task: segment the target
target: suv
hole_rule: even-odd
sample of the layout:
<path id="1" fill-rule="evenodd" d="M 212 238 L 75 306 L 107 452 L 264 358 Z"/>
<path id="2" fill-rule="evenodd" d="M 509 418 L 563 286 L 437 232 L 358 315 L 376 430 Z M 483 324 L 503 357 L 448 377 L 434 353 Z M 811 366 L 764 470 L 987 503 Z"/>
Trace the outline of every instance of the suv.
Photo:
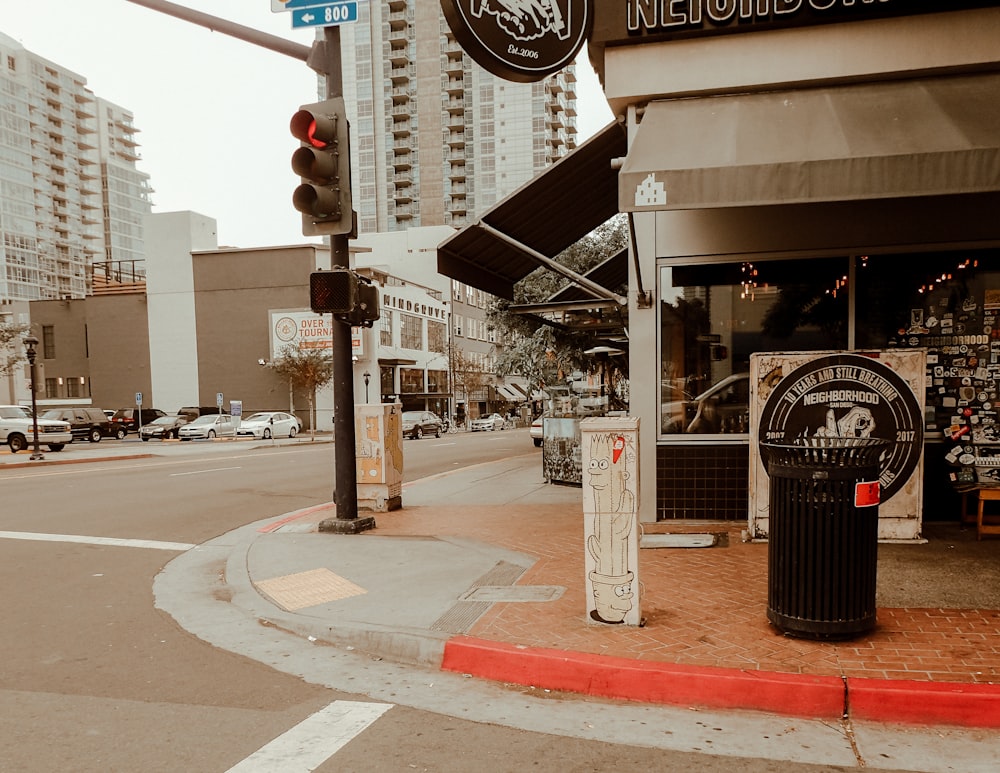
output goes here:
<path id="1" fill-rule="evenodd" d="M 19 405 L 0 405 L 0 442 L 7 442 L 13 454 L 25 449 L 34 437 L 34 423 L 30 410 Z M 74 439 L 68 422 L 38 418 L 37 423 L 40 444 L 45 444 L 50 451 L 56 452 L 61 450 Z"/>
<path id="2" fill-rule="evenodd" d="M 113 433 L 111 422 L 102 410 L 93 408 L 52 408 L 41 415 L 42 419 L 62 420 L 70 424 L 74 440 L 85 439 L 97 444 L 104 437 L 110 437 Z"/>
<path id="3" fill-rule="evenodd" d="M 114 434 L 119 439 L 123 439 L 128 432 L 138 432 L 140 422 L 143 426 L 152 422 L 156 419 L 168 415 L 159 409 L 133 408 L 118 409 L 112 418 L 112 423 Z"/>

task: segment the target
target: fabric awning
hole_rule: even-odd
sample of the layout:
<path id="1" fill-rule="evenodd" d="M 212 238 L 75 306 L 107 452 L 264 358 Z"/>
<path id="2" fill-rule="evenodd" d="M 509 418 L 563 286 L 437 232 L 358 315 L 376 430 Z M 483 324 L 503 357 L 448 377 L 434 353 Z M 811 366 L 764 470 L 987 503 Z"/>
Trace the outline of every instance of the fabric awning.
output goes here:
<path id="1" fill-rule="evenodd" d="M 495 387 L 496 391 L 506 400 L 510 402 L 520 402 L 526 399 L 524 395 L 510 386 L 502 384 L 497 384 Z"/>
<path id="2" fill-rule="evenodd" d="M 626 154 L 626 139 L 623 126 L 612 123 L 488 210 L 477 223 L 465 227 L 438 245 L 438 272 L 496 296 L 513 300 L 513 285 L 542 265 L 533 252 L 552 258 L 618 213 L 618 174 L 610 162 Z"/>
<path id="3" fill-rule="evenodd" d="M 655 101 L 648 104 L 619 177 L 619 203 L 622 211 L 671 210 L 974 193 L 1000 191 L 1000 73 L 982 74 L 842 86 L 793 91 Z"/>

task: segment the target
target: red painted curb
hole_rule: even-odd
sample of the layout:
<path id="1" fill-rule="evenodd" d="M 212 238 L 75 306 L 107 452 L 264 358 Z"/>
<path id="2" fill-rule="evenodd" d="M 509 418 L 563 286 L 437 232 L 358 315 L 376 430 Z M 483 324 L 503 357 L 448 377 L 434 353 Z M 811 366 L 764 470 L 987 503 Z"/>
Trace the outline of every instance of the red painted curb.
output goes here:
<path id="1" fill-rule="evenodd" d="M 838 719 L 843 716 L 845 705 L 845 682 L 838 677 L 802 675 L 668 664 L 539 648 L 529 648 L 466 637 L 456 637 L 446 641 L 441 669 L 494 680 L 610 698 L 684 706 L 694 705 L 707 708 L 759 710 L 799 717 Z"/>
<path id="2" fill-rule="evenodd" d="M 1000 728 L 1000 685 L 988 684 L 907 681 L 848 678 L 849 710 L 852 717 L 876 721 L 901 723 L 942 724 L 981 728 Z"/>

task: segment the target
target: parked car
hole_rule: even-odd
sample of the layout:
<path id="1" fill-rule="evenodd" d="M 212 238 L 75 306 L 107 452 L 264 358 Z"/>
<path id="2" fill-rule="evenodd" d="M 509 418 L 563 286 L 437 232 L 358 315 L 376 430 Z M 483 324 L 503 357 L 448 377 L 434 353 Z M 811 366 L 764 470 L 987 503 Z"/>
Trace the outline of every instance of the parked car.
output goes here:
<path id="1" fill-rule="evenodd" d="M 159 417 L 150 423 L 142 426 L 139 433 L 142 441 L 148 441 L 153 438 L 164 440 L 171 437 L 178 438 L 180 428 L 189 422 L 190 417 L 185 415 Z"/>
<path id="2" fill-rule="evenodd" d="M 110 409 L 104 409 L 102 412 L 106 415 L 109 420 L 113 418 L 115 414 L 115 411 Z"/>
<path id="3" fill-rule="evenodd" d="M 530 425 L 529 434 L 535 446 L 540 448 L 543 444 L 543 439 L 544 419 L 550 415 L 546 413 L 543 413 L 536 417 Z"/>
<path id="4" fill-rule="evenodd" d="M 41 414 L 41 418 L 66 422 L 70 424 L 74 440 L 87 440 L 92 443 L 96 443 L 105 437 L 109 437 L 114 434 L 111 421 L 102 410 L 93 408 L 51 408 Z"/>
<path id="5" fill-rule="evenodd" d="M 405 411 L 402 415 L 402 432 L 404 437 L 410 437 L 414 439 L 420 439 L 426 434 L 433 434 L 436 438 L 441 436 L 442 421 L 437 415 L 428 411 Z"/>
<path id="6" fill-rule="evenodd" d="M 178 433 L 180 440 L 205 439 L 213 439 L 217 437 L 235 437 L 236 431 L 236 422 L 230 414 L 217 414 L 215 415 L 203 415 L 180 427 Z"/>
<path id="7" fill-rule="evenodd" d="M 708 434 L 746 432 L 749 426 L 749 373 L 743 372 L 727 376 L 695 397 L 663 403 L 661 407 L 661 419 L 664 433 Z"/>
<path id="8" fill-rule="evenodd" d="M 34 428 L 35 422 L 29 409 L 16 405 L 0 405 L 0 441 L 8 444 L 12 454 L 28 447 L 34 441 Z M 37 418 L 39 444 L 45 444 L 49 450 L 55 452 L 62 450 L 73 438 L 70 424 L 66 421 Z"/>
<path id="9" fill-rule="evenodd" d="M 242 420 L 237 430 L 237 436 L 251 436 L 262 439 L 269 439 L 273 437 L 286 437 L 293 438 L 301 429 L 301 423 L 297 417 L 284 412 L 258 412 Z"/>
<path id="10" fill-rule="evenodd" d="M 150 424 L 157 419 L 167 415 L 163 410 L 148 408 L 139 409 L 135 408 L 124 408 L 116 411 L 112 419 L 115 437 L 122 440 L 128 432 L 138 432 L 140 421 L 142 425 Z"/>
<path id="11" fill-rule="evenodd" d="M 503 416 L 497 413 L 495 413 L 472 420 L 470 427 L 470 431 L 489 431 L 502 430 L 505 424 L 505 420 Z"/>

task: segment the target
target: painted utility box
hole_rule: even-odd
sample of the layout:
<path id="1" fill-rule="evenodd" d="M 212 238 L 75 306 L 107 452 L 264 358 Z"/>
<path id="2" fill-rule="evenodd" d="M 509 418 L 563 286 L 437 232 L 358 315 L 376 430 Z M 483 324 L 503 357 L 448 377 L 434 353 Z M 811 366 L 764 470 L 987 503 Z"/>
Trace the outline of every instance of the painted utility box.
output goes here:
<path id="1" fill-rule="evenodd" d="M 587 611 L 589 620 L 597 623 L 635 625 L 641 625 L 638 561 L 638 439 L 639 419 L 635 417 L 615 417 L 611 418 L 587 418 L 580 421 L 582 460 L 582 482 L 584 525 Z"/>
<path id="2" fill-rule="evenodd" d="M 364 404 L 355 406 L 356 464 L 357 497 L 359 510 L 386 512 L 402 507 L 401 491 L 403 470 L 402 406 L 398 403 L 388 404 Z"/>

